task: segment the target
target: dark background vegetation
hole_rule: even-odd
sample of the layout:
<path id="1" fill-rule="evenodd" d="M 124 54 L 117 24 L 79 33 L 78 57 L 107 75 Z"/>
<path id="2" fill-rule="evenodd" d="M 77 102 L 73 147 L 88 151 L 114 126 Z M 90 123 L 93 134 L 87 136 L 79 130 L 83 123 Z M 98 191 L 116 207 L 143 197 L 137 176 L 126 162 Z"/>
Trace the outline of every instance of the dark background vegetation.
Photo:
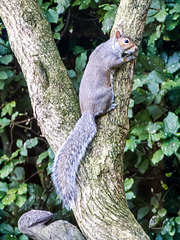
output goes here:
<path id="1" fill-rule="evenodd" d="M 130 129 L 125 149 L 124 166 L 125 190 L 130 209 L 152 240 L 180 240 L 180 74 L 180 27 L 179 23 L 180 17 L 180 0 L 152 0 L 152 4 L 149 10 L 144 35 L 135 69 L 133 90 L 129 108 Z M 20 233 L 17 227 L 17 221 L 22 214 L 31 209 L 45 209 L 54 213 L 54 219 L 64 219 L 76 224 L 73 213 L 62 208 L 61 202 L 57 197 L 51 182 L 51 173 L 54 154 L 43 137 L 33 115 L 28 93 L 27 86 L 16 59 L 10 47 L 6 30 L 1 20 L 0 21 L 0 140 L 0 239 L 19 239 L 24 240 L 28 238 Z M 66 0 L 39 0 L 40 5 L 47 19 L 51 24 L 56 43 L 74 86 L 77 94 L 81 78 L 89 56 L 95 47 L 109 38 L 109 34 L 113 24 L 119 1 L 115 0 L 104 1 L 100 0 L 78 0 L 74 1 Z"/>

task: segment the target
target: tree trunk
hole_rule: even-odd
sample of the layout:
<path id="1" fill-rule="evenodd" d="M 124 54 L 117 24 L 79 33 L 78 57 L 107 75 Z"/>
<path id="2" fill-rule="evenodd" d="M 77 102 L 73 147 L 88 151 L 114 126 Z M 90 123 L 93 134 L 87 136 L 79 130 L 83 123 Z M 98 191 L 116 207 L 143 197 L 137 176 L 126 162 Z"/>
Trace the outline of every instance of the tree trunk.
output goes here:
<path id="1" fill-rule="evenodd" d="M 141 240 L 149 239 L 135 219 L 128 208 L 123 187 L 123 153 L 126 137 L 129 127 L 127 112 L 132 85 L 133 67 L 133 63 L 128 63 L 119 70 L 114 81 L 115 103 L 119 104 L 115 110 L 97 120 L 98 132 L 94 140 L 88 150 L 85 158 L 82 162 L 78 172 L 77 186 L 77 199 L 75 208 L 73 210 L 78 223 L 83 233 L 87 239 L 96 240 L 102 240 L 106 239 L 111 240 Z M 23 72 L 28 84 L 29 92 L 34 112 L 43 133 L 54 151 L 56 151 L 61 145 L 74 125 L 80 113 L 77 98 L 55 46 L 50 30 L 50 26 L 44 18 L 35 0 L 10 0 L 12 1 L 1 0 L 0 10 L 0 14 L 7 29 L 11 46 L 21 66 Z M 141 40 L 147 13 L 151 0 L 121 0 L 112 33 L 117 29 L 122 29 L 125 34 L 130 36 L 139 44 Z"/>

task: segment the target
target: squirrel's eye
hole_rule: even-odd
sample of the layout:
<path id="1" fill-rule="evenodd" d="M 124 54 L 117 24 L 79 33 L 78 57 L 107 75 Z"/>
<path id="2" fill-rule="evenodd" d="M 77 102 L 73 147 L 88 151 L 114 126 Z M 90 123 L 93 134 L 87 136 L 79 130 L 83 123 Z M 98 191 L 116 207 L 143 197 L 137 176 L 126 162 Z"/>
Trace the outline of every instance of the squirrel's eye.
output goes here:
<path id="1" fill-rule="evenodd" d="M 127 43 L 125 44 L 129 43 L 129 40 L 128 39 L 124 39 L 124 43 Z"/>

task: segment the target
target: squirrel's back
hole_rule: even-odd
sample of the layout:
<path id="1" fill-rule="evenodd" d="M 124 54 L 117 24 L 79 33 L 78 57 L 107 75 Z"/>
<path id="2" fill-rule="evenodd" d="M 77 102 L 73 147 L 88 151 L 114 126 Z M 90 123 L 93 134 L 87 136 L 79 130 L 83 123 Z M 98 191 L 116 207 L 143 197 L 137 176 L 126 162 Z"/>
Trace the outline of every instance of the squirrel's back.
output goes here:
<path id="1" fill-rule="evenodd" d="M 57 153 L 54 161 L 53 170 L 53 182 L 55 186 L 57 192 L 63 201 L 63 206 L 69 209 L 73 207 L 76 193 L 76 176 L 79 165 L 82 158 L 85 154 L 88 144 L 92 139 L 96 133 L 96 125 L 94 115 L 90 113 L 84 113 L 78 121 L 75 126 L 75 127 L 68 137 L 65 142 Z"/>

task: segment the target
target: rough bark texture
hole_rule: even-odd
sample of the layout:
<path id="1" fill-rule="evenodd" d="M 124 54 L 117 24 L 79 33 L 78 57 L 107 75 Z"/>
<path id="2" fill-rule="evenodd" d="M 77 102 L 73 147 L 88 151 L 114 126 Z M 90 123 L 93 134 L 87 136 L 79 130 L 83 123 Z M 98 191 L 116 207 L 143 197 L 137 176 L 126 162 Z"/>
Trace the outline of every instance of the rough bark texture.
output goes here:
<path id="1" fill-rule="evenodd" d="M 128 63 L 120 69 L 114 82 L 115 102 L 119 105 L 116 109 L 105 116 L 98 119 L 98 133 L 88 150 L 86 156 L 79 169 L 78 178 L 78 189 L 76 205 L 73 210 L 78 223 L 83 233 L 87 239 L 108 240 L 141 240 L 149 239 L 137 222 L 131 212 L 129 211 L 125 197 L 123 185 L 123 151 L 125 144 L 125 140 L 129 127 L 127 113 L 128 106 L 132 85 L 133 63 Z M 35 1 L 31 0 L 10 0 L 12 1 L 1 0 L 0 9 L 0 14 L 7 29 L 11 46 L 20 64 L 28 84 L 29 91 L 35 115 L 44 135 L 54 151 L 58 149 L 72 128 L 79 114 L 78 101 L 55 46 L 53 39 L 50 33 L 50 28 Z M 122 29 L 125 34 L 131 36 L 138 44 L 141 40 L 146 16 L 151 0 L 121 0 L 114 27 L 113 32 L 117 29 Z"/>

